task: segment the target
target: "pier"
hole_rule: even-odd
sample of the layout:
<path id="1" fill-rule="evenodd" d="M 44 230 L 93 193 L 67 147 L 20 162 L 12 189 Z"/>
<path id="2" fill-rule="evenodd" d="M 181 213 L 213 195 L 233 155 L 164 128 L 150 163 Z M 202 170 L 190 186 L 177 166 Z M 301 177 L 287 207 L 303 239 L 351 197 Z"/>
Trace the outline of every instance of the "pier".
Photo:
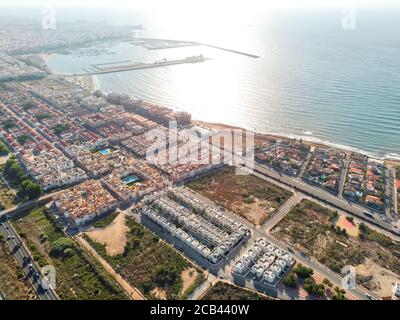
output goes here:
<path id="1" fill-rule="evenodd" d="M 92 66 L 97 68 L 99 66 L 113 65 L 117 64 L 128 63 L 133 61 L 131 60 L 123 60 L 121 61 L 109 62 L 94 64 Z"/>
<path id="2" fill-rule="evenodd" d="M 199 43 L 197 44 L 201 45 L 217 49 L 225 51 L 242 55 L 247 56 L 253 58 L 260 58 L 260 56 L 248 53 L 235 50 L 221 47 L 213 45 L 203 43 Z"/>
<path id="3" fill-rule="evenodd" d="M 95 65 L 92 65 L 91 70 L 85 70 L 84 68 L 84 73 L 78 74 L 77 73 L 71 74 L 65 74 L 61 76 L 65 77 L 69 77 L 86 76 L 104 74 L 114 73 L 134 70 L 159 67 L 181 64 L 188 63 L 199 63 L 209 60 L 201 55 L 198 56 L 194 56 L 188 57 L 184 59 L 173 60 L 169 60 L 165 59 L 151 63 L 136 63 L 125 65 L 112 66 L 108 67 L 103 67 L 99 64 Z M 107 65 L 111 65 L 114 63 L 108 63 Z M 117 64 L 117 62 L 113 64 Z"/>
<path id="4" fill-rule="evenodd" d="M 187 43 L 187 45 L 201 45 L 212 48 L 229 52 L 237 54 L 246 56 L 252 58 L 260 58 L 260 56 L 253 54 L 240 51 L 222 47 L 210 44 L 199 42 L 192 41 L 174 40 L 167 39 L 149 38 L 135 38 L 135 40 L 148 41 L 165 41 L 173 43 Z M 180 45 L 176 46 L 180 48 Z"/>

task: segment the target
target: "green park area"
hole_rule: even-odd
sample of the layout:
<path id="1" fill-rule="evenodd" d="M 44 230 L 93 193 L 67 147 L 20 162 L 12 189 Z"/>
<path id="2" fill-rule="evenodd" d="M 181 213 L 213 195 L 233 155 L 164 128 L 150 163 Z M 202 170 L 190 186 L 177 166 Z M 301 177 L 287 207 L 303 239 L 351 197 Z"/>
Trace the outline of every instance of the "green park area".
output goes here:
<path id="1" fill-rule="evenodd" d="M 56 270 L 56 291 L 62 300 L 104 300 L 127 299 L 126 295 L 103 268 L 99 265 L 95 259 L 79 246 L 75 240 L 66 236 L 63 231 L 62 227 L 47 208 L 43 207 L 39 207 L 34 209 L 13 221 L 14 226 L 31 253 L 35 262 L 41 267 L 48 265 L 54 266 Z"/>

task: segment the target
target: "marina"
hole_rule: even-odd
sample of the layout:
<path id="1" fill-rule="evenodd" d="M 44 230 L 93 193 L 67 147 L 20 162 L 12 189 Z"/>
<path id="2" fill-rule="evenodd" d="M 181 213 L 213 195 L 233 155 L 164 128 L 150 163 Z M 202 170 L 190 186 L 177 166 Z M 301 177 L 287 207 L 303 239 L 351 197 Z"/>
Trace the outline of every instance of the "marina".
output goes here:
<path id="1" fill-rule="evenodd" d="M 191 56 L 184 59 L 168 60 L 164 58 L 160 60 L 156 61 L 152 63 L 143 63 L 139 62 L 131 64 L 106 67 L 101 67 L 99 64 L 91 66 L 91 69 L 84 69 L 85 73 L 79 74 L 76 73 L 72 74 L 65 74 L 61 76 L 66 77 L 71 77 L 84 76 L 106 74 L 115 73 L 134 70 L 150 68 L 161 67 L 180 64 L 191 63 L 198 63 L 203 62 L 210 59 L 203 57 L 203 55 L 196 56 Z M 114 63 L 110 63 L 107 65 L 111 65 Z M 117 62 L 113 64 L 117 64 Z"/>

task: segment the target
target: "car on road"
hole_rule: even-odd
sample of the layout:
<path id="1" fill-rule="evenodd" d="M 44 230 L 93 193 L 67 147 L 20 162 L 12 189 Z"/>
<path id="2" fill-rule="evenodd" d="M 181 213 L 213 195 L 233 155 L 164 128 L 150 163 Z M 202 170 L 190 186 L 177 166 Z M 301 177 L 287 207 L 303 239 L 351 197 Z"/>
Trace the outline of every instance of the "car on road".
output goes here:
<path id="1" fill-rule="evenodd" d="M 308 259 L 309 259 L 306 253 L 304 252 L 300 252 L 300 254 L 303 258 Z"/>
<path id="2" fill-rule="evenodd" d="M 40 278 L 40 274 L 37 272 L 36 271 L 33 275 L 34 282 L 35 281 L 36 281 Z"/>
<path id="3" fill-rule="evenodd" d="M 367 217 L 372 218 L 370 219 L 374 219 L 374 216 L 371 212 L 365 211 L 362 213 Z"/>

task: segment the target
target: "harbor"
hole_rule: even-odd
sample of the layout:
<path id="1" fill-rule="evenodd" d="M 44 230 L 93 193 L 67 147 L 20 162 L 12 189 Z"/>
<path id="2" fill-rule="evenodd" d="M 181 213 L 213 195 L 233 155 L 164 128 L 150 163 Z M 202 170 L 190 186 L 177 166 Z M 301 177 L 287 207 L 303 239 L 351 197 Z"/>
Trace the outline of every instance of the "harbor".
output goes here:
<path id="1" fill-rule="evenodd" d="M 142 69 L 150 68 L 161 67 L 180 64 L 191 63 L 198 63 L 203 62 L 210 59 L 203 56 L 202 54 L 197 56 L 192 56 L 184 58 L 185 59 L 168 60 L 164 58 L 160 60 L 156 61 L 152 63 L 146 63 L 138 62 L 130 64 L 124 65 L 117 65 L 119 62 L 103 64 L 95 64 L 91 65 L 90 69 L 86 69 L 84 73 L 78 74 L 77 73 L 71 74 L 66 74 L 61 76 L 67 77 L 88 76 L 92 75 L 107 74 L 128 71 Z"/>

